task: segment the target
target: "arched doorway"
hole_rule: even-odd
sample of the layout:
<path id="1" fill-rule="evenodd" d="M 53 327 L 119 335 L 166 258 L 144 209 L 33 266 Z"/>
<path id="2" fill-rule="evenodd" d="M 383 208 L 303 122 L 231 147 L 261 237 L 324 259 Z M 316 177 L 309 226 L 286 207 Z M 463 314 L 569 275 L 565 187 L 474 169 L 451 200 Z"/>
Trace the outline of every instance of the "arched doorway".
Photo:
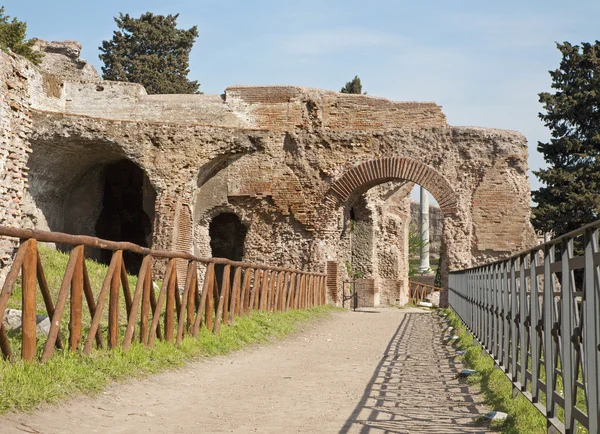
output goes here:
<path id="1" fill-rule="evenodd" d="M 448 266 L 454 258 L 463 256 L 469 243 L 468 239 L 457 240 L 453 235 L 459 232 L 465 233 L 464 229 L 465 223 L 459 210 L 459 199 L 456 192 L 445 178 L 431 167 L 408 158 L 398 157 L 391 157 L 366 162 L 353 167 L 332 184 L 324 199 L 326 216 L 331 212 L 338 216 L 340 211 L 350 209 L 350 219 L 355 229 L 361 220 L 357 212 L 361 207 L 356 207 L 365 196 L 389 182 L 387 190 L 396 192 L 394 183 L 405 182 L 409 186 L 414 184 L 421 185 L 434 196 L 444 217 L 442 244 L 452 244 L 443 250 L 442 275 L 447 276 Z M 338 243 L 337 254 L 339 262 L 351 260 L 353 268 L 369 269 L 369 261 L 377 266 L 373 276 L 368 276 L 371 280 L 370 285 L 387 285 L 384 292 L 373 289 L 374 293 L 373 300 L 378 300 L 378 294 L 389 292 L 392 279 L 398 281 L 398 299 L 406 301 L 408 289 L 408 263 L 399 267 L 393 262 L 395 256 L 408 262 L 408 220 L 397 219 L 390 222 L 390 232 L 400 233 L 405 240 L 405 248 L 396 246 L 388 252 L 384 252 L 390 243 L 387 239 L 383 229 L 385 221 L 379 214 L 370 219 L 362 217 L 363 222 L 374 222 L 371 238 L 362 241 L 363 248 L 355 251 L 355 240 L 360 241 L 361 232 Z M 333 282 L 328 290 L 332 297 L 336 297 L 340 292 L 338 279 L 330 278 L 328 282 Z M 386 267 L 388 276 L 384 275 L 382 265 Z M 331 220 L 333 224 L 340 219 L 336 217 Z M 366 263 L 359 266 L 359 259 Z M 332 230 L 334 226 L 330 225 L 327 230 Z M 369 237 L 368 231 L 362 235 Z M 405 229 L 399 231 L 399 226 Z M 449 254 L 453 256 L 448 260 Z"/>

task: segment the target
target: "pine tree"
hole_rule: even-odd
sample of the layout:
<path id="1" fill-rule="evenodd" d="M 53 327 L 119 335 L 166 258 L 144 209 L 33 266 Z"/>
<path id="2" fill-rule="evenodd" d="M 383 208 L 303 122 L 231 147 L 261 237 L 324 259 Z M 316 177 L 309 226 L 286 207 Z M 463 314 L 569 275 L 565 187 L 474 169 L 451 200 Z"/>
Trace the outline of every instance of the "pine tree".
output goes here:
<path id="1" fill-rule="evenodd" d="M 362 85 L 359 77 L 355 76 L 353 80 L 346 83 L 346 85 L 342 88 L 340 92 L 342 93 L 353 94 L 362 94 Z M 363 93 L 366 94 L 366 92 Z"/>
<path id="2" fill-rule="evenodd" d="M 566 43 L 556 45 L 562 54 L 562 60 L 558 69 L 550 72 L 554 93 L 543 92 L 538 95 L 546 113 L 538 114 L 552 133 L 549 143 L 538 143 L 538 151 L 542 153 L 549 167 L 534 172 L 544 185 L 538 190 L 533 192 L 533 198 L 537 205 L 533 210 L 532 222 L 535 228 L 547 232 L 553 231 L 555 235 L 563 234 L 598 219 L 600 206 L 600 41 L 593 44 L 583 42 L 581 46 Z"/>
<path id="3" fill-rule="evenodd" d="M 26 36 L 27 24 L 14 18 L 11 21 L 10 16 L 5 15 L 5 8 L 0 5 L 0 48 L 9 49 L 15 53 L 23 56 L 35 64 L 39 64 L 43 56 L 41 52 L 33 50 L 34 41 L 30 39 L 26 41 Z"/>
<path id="4" fill-rule="evenodd" d="M 165 16 L 157 15 L 148 12 L 136 19 L 127 14 L 114 18 L 119 30 L 114 32 L 112 40 L 102 42 L 100 58 L 104 63 L 102 70 L 104 79 L 120 81 L 127 81 L 142 84 L 149 94 L 185 94 L 198 93 L 199 85 L 197 81 L 190 81 L 187 77 L 189 73 L 189 54 L 198 35 L 197 26 L 184 30 L 176 28 L 178 14 Z"/>

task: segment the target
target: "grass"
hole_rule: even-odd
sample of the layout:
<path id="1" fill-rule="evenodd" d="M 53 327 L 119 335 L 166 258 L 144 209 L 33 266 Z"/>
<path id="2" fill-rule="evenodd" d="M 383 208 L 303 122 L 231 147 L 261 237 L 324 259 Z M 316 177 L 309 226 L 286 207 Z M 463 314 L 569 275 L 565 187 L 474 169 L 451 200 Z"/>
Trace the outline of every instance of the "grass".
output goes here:
<path id="1" fill-rule="evenodd" d="M 509 434 L 525 433 L 529 434 L 546 433 L 546 421 L 544 417 L 523 395 L 519 394 L 516 398 L 512 398 L 512 383 L 500 369 L 495 369 L 492 358 L 482 353 L 482 347 L 476 343 L 464 327 L 457 316 L 450 310 L 445 310 L 447 317 L 454 328 L 456 334 L 459 338 L 456 345 L 460 349 L 466 351 L 463 360 L 466 366 L 478 372 L 468 378 L 470 383 L 478 385 L 483 393 L 487 403 L 493 410 L 505 412 L 511 416 L 508 420 L 496 427 L 504 433 Z"/>
<path id="2" fill-rule="evenodd" d="M 42 266 L 52 298 L 56 304 L 59 291 L 69 258 L 69 253 L 64 253 L 40 244 L 38 245 Z M 99 293 L 108 270 L 108 266 L 86 258 L 86 266 L 95 300 L 97 300 Z M 19 277 L 15 284 L 10 298 L 7 305 L 9 309 L 21 309 L 22 293 L 21 278 Z M 119 295 L 119 332 L 121 340 L 125 332 L 127 323 L 127 310 L 122 290 Z M 69 320 L 70 298 L 67 298 L 60 327 L 60 332 L 65 343 L 69 335 Z M 84 340 L 91 324 L 91 317 L 84 297 L 82 313 L 82 335 Z M 21 340 L 20 331 L 8 333 L 13 354 L 19 354 L 21 350 Z M 39 287 L 36 293 L 36 313 L 46 316 L 48 315 L 45 306 Z M 107 297 L 101 318 L 100 329 L 105 336 L 106 334 L 108 319 L 108 299 Z M 40 356 L 46 341 L 46 337 L 38 333 L 37 347 L 38 357 Z M 133 294 L 138 276 L 128 275 L 128 282 L 131 293 Z M 166 308 L 164 304 L 161 319 Z M 161 285 L 160 281 L 154 281 L 157 285 Z"/>
<path id="3" fill-rule="evenodd" d="M 300 324 L 325 315 L 336 308 L 329 306 L 303 310 L 293 310 L 283 313 L 264 313 L 258 312 L 236 319 L 234 324 L 224 325 L 217 337 L 203 327 L 197 338 L 186 337 L 180 346 L 158 341 L 153 348 L 149 349 L 134 341 L 128 353 L 121 350 L 94 350 L 90 356 L 57 349 L 52 359 L 45 363 L 28 363 L 0 360 L 0 412 L 30 410 L 43 403 L 54 403 L 62 399 L 82 394 L 92 394 L 100 392 L 111 382 L 140 377 L 183 365 L 187 361 L 199 358 L 230 353 L 249 345 L 267 342 L 294 332 Z M 44 271 L 52 297 L 56 300 L 68 259 L 68 255 L 40 245 L 39 249 Z M 96 300 L 108 267 L 91 260 L 86 260 L 91 285 Z M 17 280 L 7 308 L 21 309 L 21 282 Z M 125 304 L 121 293 L 119 320 L 121 340 L 127 323 Z M 60 327 L 64 343 L 68 336 L 68 322 L 69 302 L 68 298 Z M 21 336 L 18 332 L 9 334 L 12 351 L 17 357 L 20 352 Z M 83 336 L 85 337 L 92 321 L 84 301 L 83 318 Z M 37 295 L 37 310 L 39 314 L 47 315 L 39 289 Z M 108 310 L 105 305 L 101 326 L 105 340 Z M 38 358 L 46 341 L 45 336 L 38 336 Z M 134 276 L 128 276 L 129 287 L 133 290 L 138 279 Z"/>
<path id="4" fill-rule="evenodd" d="M 249 316 L 237 318 L 234 324 L 223 326 L 218 337 L 203 327 L 197 338 L 186 337 L 180 346 L 157 341 L 153 349 L 148 349 L 138 343 L 133 344 L 128 352 L 117 350 L 110 351 L 106 350 L 96 351 L 89 357 L 66 351 L 58 351 L 48 363 L 40 364 L 0 362 L 0 413 L 17 410 L 30 410 L 42 403 L 54 403 L 62 399 L 80 394 L 94 394 L 103 390 L 110 382 L 136 378 L 181 366 L 187 361 L 200 357 L 226 354 L 243 348 L 251 344 L 264 343 L 274 338 L 279 338 L 294 332 L 300 324 L 325 315 L 336 308 L 327 305 L 305 310 L 294 310 L 283 313 L 264 313 L 256 312 Z"/>

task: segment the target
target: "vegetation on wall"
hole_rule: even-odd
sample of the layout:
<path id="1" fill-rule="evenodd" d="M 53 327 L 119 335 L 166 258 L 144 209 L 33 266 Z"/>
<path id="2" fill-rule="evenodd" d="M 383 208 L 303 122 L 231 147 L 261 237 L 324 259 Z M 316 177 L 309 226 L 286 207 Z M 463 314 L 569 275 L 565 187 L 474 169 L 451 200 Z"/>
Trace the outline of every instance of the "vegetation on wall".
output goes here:
<path id="1" fill-rule="evenodd" d="M 344 263 L 349 277 L 353 282 L 363 277 L 361 273 L 357 271 L 353 270 L 351 263 L 349 261 L 345 261 Z"/>
<path id="2" fill-rule="evenodd" d="M 178 14 L 163 16 L 147 12 L 138 18 L 134 18 L 127 14 L 114 18 L 119 30 L 114 32 L 111 40 L 102 42 L 100 58 L 104 63 L 102 70 L 104 79 L 109 80 L 132 82 L 142 84 L 149 94 L 192 94 L 199 93 L 199 82 L 188 80 L 189 68 L 189 56 L 198 33 L 197 25 L 186 30 L 177 28 L 177 22 Z"/>
<path id="3" fill-rule="evenodd" d="M 23 56 L 35 64 L 39 64 L 43 56 L 41 52 L 33 50 L 34 40 L 32 39 L 26 39 L 27 26 L 26 22 L 20 21 L 16 18 L 12 18 L 5 14 L 5 8 L 0 5 L 0 48 L 5 49 L 9 49 L 15 53 Z"/>
<path id="4" fill-rule="evenodd" d="M 600 109 L 600 40 L 593 44 L 584 43 L 580 46 L 566 42 L 556 45 L 563 57 L 558 69 L 550 72 L 554 92 L 543 92 L 539 94 L 539 101 L 543 104 L 544 112 L 538 115 L 551 131 L 551 140 L 547 143 L 539 142 L 537 150 L 543 155 L 548 167 L 533 172 L 544 185 L 533 193 L 533 200 L 538 204 L 533 210 L 532 222 L 535 228 L 545 232 L 553 231 L 555 235 L 561 235 L 599 218 L 600 204 Z"/>

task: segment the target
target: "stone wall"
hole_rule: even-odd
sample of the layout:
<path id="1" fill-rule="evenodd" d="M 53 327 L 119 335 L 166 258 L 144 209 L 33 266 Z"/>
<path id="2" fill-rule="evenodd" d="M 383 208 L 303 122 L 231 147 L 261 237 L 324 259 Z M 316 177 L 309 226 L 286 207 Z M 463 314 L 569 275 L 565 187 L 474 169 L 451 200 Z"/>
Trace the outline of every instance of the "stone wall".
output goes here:
<path id="1" fill-rule="evenodd" d="M 52 42 L 35 39 L 33 49 L 44 54 L 40 66 L 42 71 L 55 77 L 61 81 L 97 81 L 101 79 L 95 68 L 80 57 L 82 47 L 80 43 L 76 41 L 52 41 Z"/>
<path id="2" fill-rule="evenodd" d="M 24 220 L 23 197 L 28 186 L 27 181 L 27 169 L 26 165 L 31 148 L 28 139 L 32 130 L 32 124 L 27 91 L 28 85 L 24 71 L 30 67 L 25 61 L 0 51 L 0 198 L 1 202 L 0 211 L 0 225 L 16 227 L 21 227 Z M 3 282 L 6 273 L 16 245 L 15 241 L 0 237 L 0 283 Z"/>
<path id="3" fill-rule="evenodd" d="M 432 103 L 393 102 L 385 99 L 289 86 L 232 86 L 222 95 L 148 95 L 140 85 L 58 77 L 47 64 L 44 70 L 2 54 L 2 89 L 3 131 L 16 131 L 13 135 L 4 134 L 0 155 L 14 154 L 18 164 L 14 194 L 23 196 L 22 208 L 14 213 L 10 225 L 30 225 L 41 229 L 68 230 L 94 235 L 93 222 L 103 197 L 104 167 L 119 160 L 128 159 L 144 171 L 148 181 L 145 189 L 155 195 L 152 246 L 211 255 L 209 227 L 212 218 L 224 212 L 235 213 L 247 229 L 243 258 L 272 264 L 324 271 L 326 262 L 338 264 L 338 278 L 329 294 L 340 296 L 346 261 L 352 261 L 352 239 L 347 232 L 349 205 L 362 197 L 371 215 L 364 242 L 372 248 L 355 254 L 366 258 L 362 265 L 374 283 L 374 299 L 388 304 L 402 299 L 406 281 L 406 232 L 409 216 L 408 192 L 398 187 L 418 183 L 433 193 L 443 213 L 445 272 L 530 246 L 534 242 L 529 221 L 529 193 L 526 140 L 520 133 L 490 129 L 448 126 L 440 107 Z M 90 222 L 76 227 L 68 222 L 75 209 L 80 222 Z M 28 147 L 32 151 L 27 160 L 28 171 L 22 166 Z M 508 223 L 498 236 L 498 220 Z M 7 168 L 1 169 L 0 176 L 13 176 Z M 80 61 L 69 56 L 63 65 Z M 22 103 L 10 102 L 18 95 Z"/>

